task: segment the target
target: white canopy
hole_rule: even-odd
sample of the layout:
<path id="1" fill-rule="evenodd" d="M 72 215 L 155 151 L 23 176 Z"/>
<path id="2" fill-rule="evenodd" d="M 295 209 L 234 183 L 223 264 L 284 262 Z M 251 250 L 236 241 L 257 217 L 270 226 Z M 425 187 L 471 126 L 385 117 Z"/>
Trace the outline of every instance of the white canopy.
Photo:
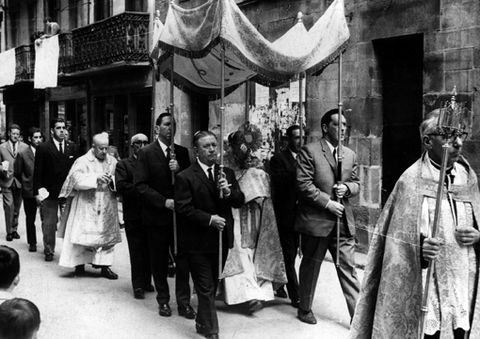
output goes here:
<path id="1" fill-rule="evenodd" d="M 220 85 L 221 50 L 225 48 L 225 89 L 232 90 L 237 86 L 249 79 L 267 85 L 283 83 L 303 72 L 310 74 L 319 72 L 337 57 L 345 48 L 350 36 L 344 13 L 344 0 L 335 0 L 308 32 L 301 20 L 276 41 L 270 42 L 261 35 L 237 6 L 234 0 L 210 0 L 201 6 L 191 9 L 185 9 L 171 2 L 164 26 L 157 21 L 158 30 L 154 35 L 156 40 L 152 56 L 159 63 L 161 71 L 169 78 L 170 64 L 167 60 L 174 54 L 174 82 L 201 92 L 206 92 L 210 94 L 218 93 Z"/>

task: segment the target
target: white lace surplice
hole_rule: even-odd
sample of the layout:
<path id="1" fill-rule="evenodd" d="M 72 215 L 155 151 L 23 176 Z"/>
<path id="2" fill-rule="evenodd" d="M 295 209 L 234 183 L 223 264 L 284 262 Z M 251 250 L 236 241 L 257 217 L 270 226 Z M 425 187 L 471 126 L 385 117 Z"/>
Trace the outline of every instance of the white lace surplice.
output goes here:
<path id="1" fill-rule="evenodd" d="M 472 208 L 470 204 L 451 200 L 456 209 L 456 216 L 453 207 L 449 201 L 449 194 L 446 194 L 442 200 L 441 213 L 438 226 L 437 237 L 445 241 L 435 262 L 435 268 L 433 274 L 433 280 L 430 286 L 428 305 L 428 311 L 425 322 L 425 334 L 433 335 L 437 331 L 441 331 L 441 338 L 453 338 L 453 329 L 459 328 L 468 331 L 470 327 L 470 320 L 476 276 L 477 259 L 473 247 L 460 246 L 455 239 L 455 216 L 460 227 L 474 227 Z M 425 197 L 422 204 L 421 231 L 424 235 L 430 236 L 435 212 L 435 198 Z M 454 184 L 466 184 L 467 178 L 467 173 L 463 167 L 456 163 Z M 431 165 L 431 172 L 433 176 L 438 178 L 438 171 Z M 424 285 L 427 270 L 422 270 Z"/>

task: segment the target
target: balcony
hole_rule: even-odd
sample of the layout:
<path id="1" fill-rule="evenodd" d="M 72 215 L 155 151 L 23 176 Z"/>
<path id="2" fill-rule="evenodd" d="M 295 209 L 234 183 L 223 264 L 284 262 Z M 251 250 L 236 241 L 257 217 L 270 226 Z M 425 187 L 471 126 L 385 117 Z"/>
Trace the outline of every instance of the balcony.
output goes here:
<path id="1" fill-rule="evenodd" d="M 26 81 L 33 80 L 34 74 L 35 52 L 33 45 L 23 45 L 15 48 L 16 70 L 15 83 Z"/>
<path id="2" fill-rule="evenodd" d="M 72 33 L 60 33 L 59 36 L 59 63 L 58 70 L 59 74 L 64 74 L 73 72 L 75 70 L 73 69 L 74 61 L 73 48 Z"/>
<path id="3" fill-rule="evenodd" d="M 72 30 L 73 62 L 71 65 L 71 72 L 77 72 L 85 70 L 119 63 L 134 64 L 141 62 L 148 62 L 149 58 L 148 36 L 149 22 L 149 13 L 125 12 L 87 26 Z"/>

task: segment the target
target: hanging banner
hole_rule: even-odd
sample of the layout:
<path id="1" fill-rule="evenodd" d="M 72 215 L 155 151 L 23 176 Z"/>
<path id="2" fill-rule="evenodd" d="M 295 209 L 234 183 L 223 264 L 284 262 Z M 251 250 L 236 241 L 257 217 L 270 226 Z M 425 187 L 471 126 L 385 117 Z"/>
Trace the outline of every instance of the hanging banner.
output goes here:
<path id="1" fill-rule="evenodd" d="M 53 37 L 37 39 L 35 43 L 35 61 L 34 84 L 34 88 L 42 89 L 49 87 L 57 87 L 58 77 L 59 47 L 58 35 L 51 36 Z"/>
<path id="2" fill-rule="evenodd" d="M 16 66 L 15 53 L 15 49 L 11 49 L 4 52 L 0 53 L 0 87 L 6 86 L 13 85 L 15 80 Z"/>

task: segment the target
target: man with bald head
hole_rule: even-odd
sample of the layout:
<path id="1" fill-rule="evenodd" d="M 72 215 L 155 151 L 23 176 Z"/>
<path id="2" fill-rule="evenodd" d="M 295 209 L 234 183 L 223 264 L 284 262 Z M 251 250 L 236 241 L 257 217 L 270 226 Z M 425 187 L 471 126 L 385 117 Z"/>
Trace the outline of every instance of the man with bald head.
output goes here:
<path id="1" fill-rule="evenodd" d="M 82 275 L 85 270 L 84 265 L 90 263 L 95 268 L 101 268 L 101 276 L 110 279 L 118 279 L 118 275 L 109 268 L 113 263 L 114 245 L 121 242 L 121 238 L 118 220 L 117 202 L 114 190 L 114 176 L 117 160 L 108 154 L 109 140 L 106 132 L 94 135 L 92 148 L 84 155 L 75 161 L 60 191 L 59 197 L 68 199 L 64 218 L 66 222 L 64 239 L 62 252 L 60 258 L 59 265 L 66 267 L 75 267 L 75 275 Z"/>
<path id="2" fill-rule="evenodd" d="M 131 153 L 128 158 L 120 160 L 117 164 L 115 172 L 115 179 L 117 192 L 122 195 L 123 215 L 125 223 L 125 229 L 130 256 L 131 270 L 131 276 L 134 298 L 143 300 L 145 291 L 153 291 L 153 287 L 151 284 L 151 277 L 150 262 L 148 250 L 148 238 L 147 233 L 141 221 L 141 207 L 140 196 L 134 185 L 134 173 L 137 165 L 138 153 L 144 146 L 148 144 L 148 137 L 141 133 L 132 136 L 130 144 L 131 148 Z"/>

